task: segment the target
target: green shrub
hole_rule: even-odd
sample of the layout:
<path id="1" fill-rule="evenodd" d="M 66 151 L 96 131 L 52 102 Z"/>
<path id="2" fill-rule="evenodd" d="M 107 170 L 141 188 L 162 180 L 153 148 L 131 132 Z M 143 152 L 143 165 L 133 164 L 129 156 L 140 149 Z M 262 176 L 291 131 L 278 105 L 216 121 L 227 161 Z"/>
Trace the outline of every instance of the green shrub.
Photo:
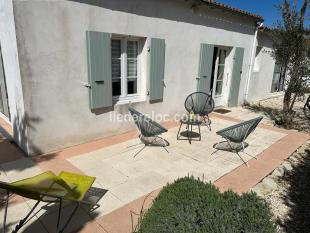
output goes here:
<path id="1" fill-rule="evenodd" d="M 240 196 L 231 191 L 220 193 L 218 189 L 214 185 L 205 183 L 190 177 L 179 179 L 172 184 L 166 185 L 154 201 L 152 207 L 145 213 L 140 221 L 137 232 L 142 233 L 194 233 L 198 232 L 209 233 L 230 233 L 234 232 L 239 233 L 252 233 L 256 232 L 265 233 L 275 233 L 275 227 L 271 219 L 272 215 L 266 204 L 253 193 L 247 193 Z"/>

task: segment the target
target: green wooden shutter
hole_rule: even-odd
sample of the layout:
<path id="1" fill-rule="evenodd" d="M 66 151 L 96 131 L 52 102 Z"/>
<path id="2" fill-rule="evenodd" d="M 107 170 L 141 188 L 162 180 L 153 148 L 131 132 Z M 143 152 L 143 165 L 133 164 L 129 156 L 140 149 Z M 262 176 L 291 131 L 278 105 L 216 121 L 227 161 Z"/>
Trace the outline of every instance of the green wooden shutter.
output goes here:
<path id="1" fill-rule="evenodd" d="M 237 106 L 238 104 L 238 100 L 240 85 L 242 70 L 243 60 L 244 52 L 244 48 L 237 47 L 235 50 L 233 66 L 232 77 L 230 89 L 228 105 L 230 107 Z"/>
<path id="2" fill-rule="evenodd" d="M 90 108 L 93 109 L 108 107 L 112 106 L 112 88 L 111 65 L 111 34 L 103 32 L 88 31 L 86 32 L 87 48 L 88 70 L 89 81 L 90 85 Z"/>
<path id="3" fill-rule="evenodd" d="M 201 44 L 200 46 L 200 50 L 199 65 L 198 76 L 197 91 L 200 91 L 208 93 L 210 92 L 211 79 L 212 71 L 212 66 L 214 49 L 214 45 L 208 44 Z"/>
<path id="4" fill-rule="evenodd" d="M 165 40 L 163 39 L 151 38 L 150 53 L 150 100 L 151 102 L 162 101 L 163 99 L 164 85 L 164 80 L 165 58 Z"/>

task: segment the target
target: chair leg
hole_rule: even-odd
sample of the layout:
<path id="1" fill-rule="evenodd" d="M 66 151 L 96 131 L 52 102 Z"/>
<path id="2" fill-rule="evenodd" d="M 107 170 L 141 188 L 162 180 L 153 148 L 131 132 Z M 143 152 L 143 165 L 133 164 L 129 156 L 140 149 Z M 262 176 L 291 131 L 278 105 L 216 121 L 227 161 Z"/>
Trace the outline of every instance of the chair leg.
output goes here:
<path id="1" fill-rule="evenodd" d="M 181 128 L 183 124 L 182 121 L 179 127 L 179 129 L 177 135 L 177 140 L 179 140 L 179 135 Z"/>
<path id="2" fill-rule="evenodd" d="M 190 145 L 191 144 L 192 138 L 191 139 L 192 135 L 192 131 L 193 133 L 192 128 L 192 123 L 190 126 L 190 132 L 191 134 L 189 138 L 188 136 L 189 140 Z"/>
<path id="3" fill-rule="evenodd" d="M 146 145 L 145 145 L 136 153 L 135 153 L 134 157 L 136 157 L 141 151 L 145 149 Z"/>
<path id="4" fill-rule="evenodd" d="M 59 208 L 58 212 L 57 225 L 56 224 L 57 228 L 56 233 L 58 233 L 60 228 L 60 221 L 61 217 L 62 205 L 62 198 L 60 198 L 59 201 Z"/>
<path id="5" fill-rule="evenodd" d="M 243 162 L 248 168 L 248 163 L 245 161 L 244 160 L 240 155 L 238 152 L 235 152 Z"/>
<path id="6" fill-rule="evenodd" d="M 7 194 L 5 202 L 4 218 L 3 223 L 3 233 L 5 233 L 6 229 L 6 223 L 7 215 L 9 200 L 9 194 L 10 194 L 8 190 L 7 193 Z"/>
<path id="7" fill-rule="evenodd" d="M 139 143 L 125 147 L 128 148 L 135 147 L 143 144 L 141 141 L 140 143 Z"/>
<path id="8" fill-rule="evenodd" d="M 36 203 L 28 213 L 26 216 L 26 217 L 19 221 L 19 222 L 15 227 L 15 229 L 11 232 L 13 233 L 17 233 L 19 229 L 23 226 L 32 213 L 38 205 L 40 202 L 41 201 L 37 201 Z"/>
<path id="9" fill-rule="evenodd" d="M 219 151 L 217 148 L 216 150 L 211 153 L 211 156 Z"/>
<path id="10" fill-rule="evenodd" d="M 248 163 L 244 161 L 244 160 L 240 155 L 237 150 L 234 149 L 230 143 L 228 139 L 227 141 L 233 153 L 234 152 L 235 152 L 247 167 L 248 165 Z"/>
<path id="11" fill-rule="evenodd" d="M 255 156 L 251 155 L 248 153 L 244 151 L 242 152 L 244 153 L 250 157 L 256 159 L 254 160 L 258 160 L 259 159 Z"/>
<path id="12" fill-rule="evenodd" d="M 63 233 L 65 229 L 68 225 L 72 219 L 74 215 L 78 209 L 80 205 L 80 204 L 78 201 L 74 209 L 66 222 L 63 227 L 59 232 L 59 233 Z"/>
<path id="13" fill-rule="evenodd" d="M 207 116 L 208 120 L 208 126 L 210 133 L 212 130 L 211 123 L 211 119 L 210 121 L 209 116 Z"/>
<path id="14" fill-rule="evenodd" d="M 208 115 L 204 116 L 203 117 L 203 121 L 207 127 L 208 127 L 210 131 L 212 131 L 210 118 L 209 117 Z"/>
<path id="15" fill-rule="evenodd" d="M 242 146 L 243 148 L 242 152 L 246 154 L 252 158 L 256 159 L 257 161 L 257 157 L 255 156 L 253 156 L 244 151 L 245 148 L 244 143 L 245 142 L 242 142 Z"/>
<path id="16" fill-rule="evenodd" d="M 163 147 L 166 151 L 168 154 L 169 152 L 166 147 L 167 146 L 163 146 Z"/>

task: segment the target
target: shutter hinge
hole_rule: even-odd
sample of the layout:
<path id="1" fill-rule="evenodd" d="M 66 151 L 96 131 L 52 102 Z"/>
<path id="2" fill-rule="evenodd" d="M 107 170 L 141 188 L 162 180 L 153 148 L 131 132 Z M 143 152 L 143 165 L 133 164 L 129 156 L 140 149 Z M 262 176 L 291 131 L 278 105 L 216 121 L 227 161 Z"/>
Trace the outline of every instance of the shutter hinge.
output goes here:
<path id="1" fill-rule="evenodd" d="M 165 87 L 166 89 L 166 85 L 164 80 L 162 80 L 164 88 Z"/>
<path id="2" fill-rule="evenodd" d="M 82 82 L 82 84 L 84 87 L 91 88 L 91 85 L 88 83 Z"/>

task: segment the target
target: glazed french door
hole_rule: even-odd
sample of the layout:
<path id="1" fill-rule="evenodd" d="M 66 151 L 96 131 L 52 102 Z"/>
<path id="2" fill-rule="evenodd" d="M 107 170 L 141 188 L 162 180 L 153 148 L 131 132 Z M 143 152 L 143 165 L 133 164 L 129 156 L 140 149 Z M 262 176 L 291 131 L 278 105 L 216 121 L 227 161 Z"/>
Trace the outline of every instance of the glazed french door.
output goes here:
<path id="1" fill-rule="evenodd" d="M 222 48 L 219 48 L 215 49 L 215 65 L 213 77 L 213 90 L 212 94 L 215 102 L 215 106 L 222 106 L 224 103 L 224 98 L 223 91 L 224 81 L 225 75 L 224 77 L 225 71 L 225 64 L 227 53 L 226 49 Z"/>
<path id="2" fill-rule="evenodd" d="M 1 47 L 0 48 L 0 112 L 8 118 L 9 118 L 9 111 L 8 102 L 7 91 L 6 87 L 5 76 L 3 64 L 2 54 Z"/>

